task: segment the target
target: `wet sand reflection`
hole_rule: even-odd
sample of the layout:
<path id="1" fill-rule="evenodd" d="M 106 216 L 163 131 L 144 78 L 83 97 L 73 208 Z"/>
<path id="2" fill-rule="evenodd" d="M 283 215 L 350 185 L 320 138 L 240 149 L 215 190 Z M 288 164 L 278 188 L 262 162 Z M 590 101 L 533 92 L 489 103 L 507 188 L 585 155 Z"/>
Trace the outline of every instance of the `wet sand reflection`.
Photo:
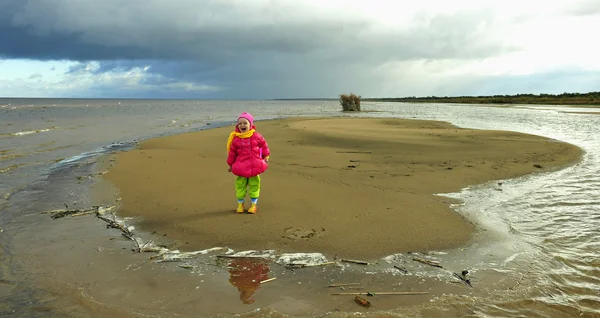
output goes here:
<path id="1" fill-rule="evenodd" d="M 230 283 L 237 288 L 240 293 L 240 300 L 245 304 L 251 304 L 255 302 L 253 296 L 256 290 L 260 288 L 260 282 L 268 279 L 268 274 L 270 271 L 267 260 L 254 258 L 235 258 L 229 263 Z"/>

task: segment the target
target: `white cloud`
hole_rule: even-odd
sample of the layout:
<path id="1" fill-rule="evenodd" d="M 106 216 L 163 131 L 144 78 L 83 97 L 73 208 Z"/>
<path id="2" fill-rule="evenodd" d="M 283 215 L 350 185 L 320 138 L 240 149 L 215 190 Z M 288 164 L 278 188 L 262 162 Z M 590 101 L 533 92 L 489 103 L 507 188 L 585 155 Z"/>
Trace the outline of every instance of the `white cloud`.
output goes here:
<path id="1" fill-rule="evenodd" d="M 1 72 L 5 70 L 14 70 L 15 66 L 10 60 L 5 64 L 11 67 L 0 67 L 0 74 L 5 74 L 0 79 L 0 97 L 9 97 L 13 96 L 24 97 L 66 97 L 73 96 L 110 97 L 111 93 L 127 97 L 140 97 L 144 94 L 160 90 L 175 93 L 194 92 L 198 93 L 217 92 L 224 88 L 208 85 L 202 85 L 197 83 L 167 79 L 159 75 L 148 73 L 149 67 L 137 67 L 124 71 L 115 70 L 98 74 L 94 73 L 99 67 L 99 62 L 81 63 L 72 62 L 67 64 L 58 61 L 34 62 L 38 70 L 45 70 L 44 74 L 38 72 L 25 77 L 20 73 L 12 71 L 12 77 L 8 77 L 9 72 Z M 57 63 L 61 64 L 63 72 L 60 76 L 47 76 Z M 16 65 L 29 65 L 28 69 L 34 69 L 25 61 L 18 61 Z M 67 71 L 74 68 L 78 70 L 71 72 Z"/>

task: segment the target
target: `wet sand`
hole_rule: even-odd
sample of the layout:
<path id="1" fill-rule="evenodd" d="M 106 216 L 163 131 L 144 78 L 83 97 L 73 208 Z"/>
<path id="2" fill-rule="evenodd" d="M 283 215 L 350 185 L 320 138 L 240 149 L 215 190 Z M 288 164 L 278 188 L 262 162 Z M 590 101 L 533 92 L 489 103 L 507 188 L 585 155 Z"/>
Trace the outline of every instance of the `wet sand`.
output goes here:
<path id="1" fill-rule="evenodd" d="M 235 214 L 234 175 L 227 172 L 225 143 L 232 126 L 154 139 L 141 143 L 137 149 L 117 154 L 115 162 L 104 177 L 119 189 L 121 199 L 118 215 L 138 218 L 137 228 L 179 241 L 175 248 L 186 251 L 226 245 L 236 250 L 255 249 L 275 249 L 279 252 L 321 252 L 325 255 L 369 260 L 400 252 L 438 250 L 461 246 L 469 242 L 477 227 L 448 207 L 452 200 L 433 194 L 455 192 L 468 185 L 511 178 L 534 172 L 558 168 L 575 162 L 582 156 L 579 147 L 542 137 L 511 132 L 461 129 L 444 122 L 393 119 L 324 118 L 298 118 L 256 122 L 257 130 L 266 138 L 272 152 L 269 170 L 262 175 L 263 186 L 257 215 Z"/>

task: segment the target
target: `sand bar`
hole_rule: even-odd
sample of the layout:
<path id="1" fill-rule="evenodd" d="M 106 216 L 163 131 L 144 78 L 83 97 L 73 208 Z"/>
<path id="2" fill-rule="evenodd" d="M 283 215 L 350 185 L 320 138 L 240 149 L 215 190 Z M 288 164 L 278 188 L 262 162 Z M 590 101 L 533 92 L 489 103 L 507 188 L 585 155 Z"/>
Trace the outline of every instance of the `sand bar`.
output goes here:
<path id="1" fill-rule="evenodd" d="M 262 175 L 263 184 L 258 214 L 235 214 L 234 176 L 227 172 L 225 142 L 233 126 L 153 139 L 141 143 L 137 149 L 117 154 L 115 163 L 104 176 L 119 189 L 122 198 L 118 215 L 139 217 L 138 228 L 166 236 L 179 242 L 177 248 L 188 251 L 226 245 L 236 250 L 253 249 L 275 249 L 279 252 L 320 252 L 332 256 L 372 259 L 399 252 L 437 250 L 455 247 L 468 243 L 475 229 L 473 225 L 447 206 L 451 200 L 432 194 L 458 191 L 468 185 L 520 176 L 528 173 L 561 167 L 574 163 L 581 157 L 582 151 L 579 147 L 542 137 L 512 132 L 462 129 L 443 122 L 396 119 L 334 118 L 296 118 L 256 122 L 257 128 L 266 138 L 272 152 L 269 170 Z"/>

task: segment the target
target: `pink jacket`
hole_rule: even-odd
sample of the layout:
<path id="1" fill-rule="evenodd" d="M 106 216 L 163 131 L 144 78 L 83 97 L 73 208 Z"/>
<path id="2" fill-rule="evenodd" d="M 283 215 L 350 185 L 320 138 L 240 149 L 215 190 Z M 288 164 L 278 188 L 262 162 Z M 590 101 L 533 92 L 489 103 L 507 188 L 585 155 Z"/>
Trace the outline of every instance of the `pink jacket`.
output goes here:
<path id="1" fill-rule="evenodd" d="M 227 160 L 227 164 L 232 168 L 232 173 L 238 176 L 249 178 L 261 174 L 267 170 L 268 166 L 264 158 L 270 155 L 270 151 L 267 143 L 262 135 L 255 131 L 251 137 L 245 138 L 234 137 L 229 150 Z"/>

